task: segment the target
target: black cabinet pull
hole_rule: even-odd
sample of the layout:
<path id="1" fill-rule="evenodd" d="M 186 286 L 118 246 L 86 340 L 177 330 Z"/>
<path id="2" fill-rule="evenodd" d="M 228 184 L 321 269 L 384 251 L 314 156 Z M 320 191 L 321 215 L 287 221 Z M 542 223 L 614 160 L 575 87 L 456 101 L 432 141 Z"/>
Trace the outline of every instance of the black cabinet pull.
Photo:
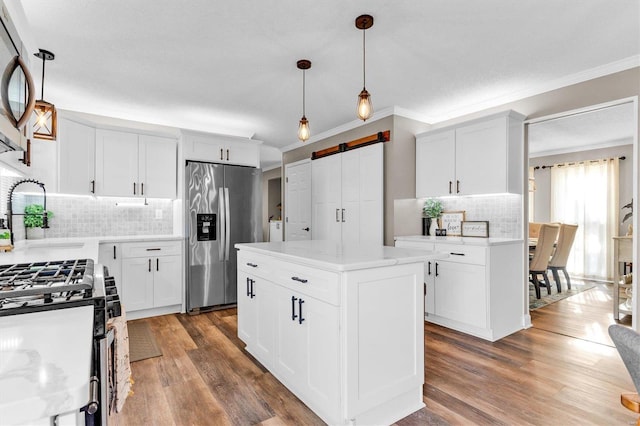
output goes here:
<path id="1" fill-rule="evenodd" d="M 246 263 L 246 265 L 254 268 L 258 267 L 258 265 L 253 263 Z"/>
<path id="2" fill-rule="evenodd" d="M 438 264 L 439 263 L 435 262 L 435 276 L 437 277 L 439 275 L 438 272 Z"/>
<path id="3" fill-rule="evenodd" d="M 114 245 L 113 248 L 113 259 L 116 259 L 116 245 Z"/>
<path id="4" fill-rule="evenodd" d="M 144 183 L 141 183 L 141 195 L 144 195 Z"/>
<path id="5" fill-rule="evenodd" d="M 146 251 L 161 251 L 161 248 L 147 248 Z"/>
<path id="6" fill-rule="evenodd" d="M 136 184 L 137 183 L 133 182 L 133 194 L 136 195 Z"/>
<path id="7" fill-rule="evenodd" d="M 221 147 L 220 152 L 220 160 L 223 160 L 223 150 Z"/>
<path id="8" fill-rule="evenodd" d="M 298 301 L 299 305 L 299 324 L 302 324 L 303 320 L 304 322 L 305 320 L 302 315 L 302 305 L 304 302 L 305 301 L 300 298 Z"/>
<path id="9" fill-rule="evenodd" d="M 254 286 L 255 280 L 251 279 L 250 280 L 250 298 L 254 298 L 255 296 L 254 290 Z"/>
<path id="10" fill-rule="evenodd" d="M 450 252 L 450 255 L 459 256 L 465 256 L 465 254 L 463 253 Z"/>
<path id="11" fill-rule="evenodd" d="M 297 317 L 297 316 L 295 313 L 295 301 L 298 299 L 294 296 L 291 297 L 292 305 L 292 321 L 295 321 Z"/>
<path id="12" fill-rule="evenodd" d="M 310 228 L 308 227 L 304 228 L 302 230 L 309 232 Z"/>
<path id="13" fill-rule="evenodd" d="M 251 280 L 248 276 L 246 280 L 247 285 L 246 290 L 247 288 L 247 297 L 250 297 L 251 295 L 250 286 L 250 282 Z"/>
<path id="14" fill-rule="evenodd" d="M 148 272 L 151 272 L 151 259 L 148 259 Z"/>
<path id="15" fill-rule="evenodd" d="M 229 161 L 229 149 L 227 149 L 226 152 L 226 160 Z"/>
<path id="16" fill-rule="evenodd" d="M 156 271 L 159 271 L 159 260 L 160 259 L 156 258 Z"/>
<path id="17" fill-rule="evenodd" d="M 91 180 L 91 193 L 95 193 L 95 180 Z"/>
<path id="18" fill-rule="evenodd" d="M 449 194 L 453 193 L 452 192 L 452 181 L 449 181 Z"/>
<path id="19" fill-rule="evenodd" d="M 295 277 L 291 277 L 292 280 L 297 281 L 303 283 L 307 283 L 308 281 L 309 280 L 297 277 L 293 276 Z"/>
<path id="20" fill-rule="evenodd" d="M 342 211 L 342 220 L 340 221 L 345 222 L 345 209 L 341 209 Z"/>
<path id="21" fill-rule="evenodd" d="M 460 193 L 460 183 L 458 179 L 456 182 L 456 193 Z"/>
<path id="22" fill-rule="evenodd" d="M 428 265 L 428 275 L 431 275 L 431 263 L 429 260 Z"/>

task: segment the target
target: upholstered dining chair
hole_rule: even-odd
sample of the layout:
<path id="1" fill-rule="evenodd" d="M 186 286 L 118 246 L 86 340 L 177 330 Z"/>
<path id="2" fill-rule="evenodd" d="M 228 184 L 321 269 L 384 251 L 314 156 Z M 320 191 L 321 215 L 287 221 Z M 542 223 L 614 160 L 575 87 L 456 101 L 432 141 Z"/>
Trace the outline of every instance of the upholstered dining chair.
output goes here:
<path id="1" fill-rule="evenodd" d="M 552 272 L 557 288 L 558 292 L 561 292 L 561 284 L 558 271 L 562 271 L 565 277 L 567 284 L 567 288 L 571 290 L 571 284 L 569 275 L 566 269 L 568 258 L 576 236 L 578 225 L 566 224 L 561 224 L 557 240 L 556 248 L 549 263 L 548 268 Z"/>
<path id="2" fill-rule="evenodd" d="M 559 229 L 559 225 L 547 224 L 541 224 L 536 247 L 529 265 L 529 271 L 531 276 L 530 281 L 534 286 L 537 299 L 541 299 L 540 286 L 540 282 L 537 276 L 542 276 L 548 293 L 551 294 L 551 288 L 547 272 L 549 261 L 554 248 Z"/>
<path id="3" fill-rule="evenodd" d="M 533 222 L 529 222 L 529 238 L 538 238 L 540 230 L 540 225 L 541 227 L 542 223 Z"/>
<path id="4" fill-rule="evenodd" d="M 638 393 L 621 393 L 621 404 L 630 410 L 636 413 L 640 413 L 640 398 L 638 394 L 640 391 L 640 334 L 628 327 L 617 324 L 609 325 L 608 332 L 618 351 L 630 375 Z M 635 424 L 640 425 L 640 417 Z"/>

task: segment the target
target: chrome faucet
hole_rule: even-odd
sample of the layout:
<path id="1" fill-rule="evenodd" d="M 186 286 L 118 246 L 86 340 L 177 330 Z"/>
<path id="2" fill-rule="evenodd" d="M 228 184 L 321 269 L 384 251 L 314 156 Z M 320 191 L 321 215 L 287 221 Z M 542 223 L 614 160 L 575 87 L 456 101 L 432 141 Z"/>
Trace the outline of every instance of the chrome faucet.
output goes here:
<path id="1" fill-rule="evenodd" d="M 7 201 L 7 225 L 10 232 L 11 246 L 14 242 L 14 237 L 12 223 L 13 222 L 12 217 L 15 215 L 24 215 L 24 213 L 13 213 L 12 208 L 12 199 L 13 193 L 16 187 L 24 183 L 33 183 L 37 185 L 42 189 L 43 193 L 43 223 L 41 228 L 45 229 L 49 228 L 48 223 L 48 215 L 46 205 L 46 191 L 44 183 L 42 183 L 34 179 L 25 179 L 17 182 L 10 188 Z"/>

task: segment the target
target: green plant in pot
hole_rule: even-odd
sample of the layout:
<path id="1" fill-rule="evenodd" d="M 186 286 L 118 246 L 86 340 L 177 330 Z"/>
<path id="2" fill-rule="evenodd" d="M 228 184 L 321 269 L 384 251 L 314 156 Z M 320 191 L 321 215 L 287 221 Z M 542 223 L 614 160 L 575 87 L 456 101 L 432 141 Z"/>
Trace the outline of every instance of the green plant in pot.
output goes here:
<path id="1" fill-rule="evenodd" d="M 40 204 L 32 204 L 25 206 L 24 215 L 24 225 L 26 229 L 33 228 L 42 228 L 44 224 L 43 215 L 44 217 L 44 207 Z M 53 213 L 47 210 L 47 218 L 49 219 L 53 217 Z"/>
<path id="2" fill-rule="evenodd" d="M 5 230 L 0 229 L 0 246 L 7 246 L 11 244 L 10 240 L 11 236 L 10 232 L 9 231 L 5 229 Z"/>
<path id="3" fill-rule="evenodd" d="M 433 219 L 437 220 L 441 215 L 443 210 L 442 203 L 438 200 L 430 198 L 425 201 L 423 208 L 423 215 L 426 220 L 423 226 L 423 235 L 430 235 L 430 231 L 431 225 Z"/>

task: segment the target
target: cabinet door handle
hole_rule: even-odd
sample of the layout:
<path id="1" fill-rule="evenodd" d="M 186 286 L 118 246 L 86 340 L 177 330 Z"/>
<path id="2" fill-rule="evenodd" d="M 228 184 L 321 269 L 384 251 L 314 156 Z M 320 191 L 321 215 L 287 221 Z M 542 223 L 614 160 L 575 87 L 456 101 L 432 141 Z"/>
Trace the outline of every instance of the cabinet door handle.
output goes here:
<path id="1" fill-rule="evenodd" d="M 308 227 L 304 228 L 301 229 L 303 230 L 305 231 L 308 232 L 310 231 L 310 228 Z"/>
<path id="2" fill-rule="evenodd" d="M 450 255 L 459 256 L 465 256 L 465 253 L 462 253 L 450 252 Z"/>
<path id="3" fill-rule="evenodd" d="M 345 222 L 345 209 L 342 209 L 342 222 Z"/>
<path id="4" fill-rule="evenodd" d="M 428 275 L 431 275 L 431 263 L 432 262 L 428 261 Z"/>
<path id="5" fill-rule="evenodd" d="M 297 281 L 303 283 L 307 283 L 308 281 L 309 280 L 305 279 L 294 276 L 295 277 L 291 277 L 292 280 Z"/>
<path id="6" fill-rule="evenodd" d="M 148 259 L 148 272 L 151 272 L 151 259 Z"/>
<path id="7" fill-rule="evenodd" d="M 159 258 L 156 258 L 156 271 L 159 271 Z"/>
<path id="8" fill-rule="evenodd" d="M 220 160 L 223 160 L 223 150 L 221 147 L 220 152 Z"/>
<path id="9" fill-rule="evenodd" d="M 253 286 L 256 280 L 250 279 L 250 298 L 254 298 L 255 296 L 254 292 L 254 288 Z"/>
<path id="10" fill-rule="evenodd" d="M 437 278 L 439 274 L 438 273 L 438 264 L 439 263 L 435 262 L 435 275 Z"/>
<path id="11" fill-rule="evenodd" d="M 136 184 L 137 183 L 133 182 L 133 195 L 136 195 Z"/>
<path id="12" fill-rule="evenodd" d="M 339 209 L 336 209 L 335 217 L 335 221 L 338 222 L 339 222 Z"/>
<path id="13" fill-rule="evenodd" d="M 229 149 L 227 149 L 226 152 L 226 160 L 229 161 Z"/>
<path id="14" fill-rule="evenodd" d="M 299 305 L 299 324 L 303 324 L 301 323 L 305 320 L 302 315 L 302 305 L 304 302 L 304 300 L 300 298 L 298 301 Z"/>
<path id="15" fill-rule="evenodd" d="M 254 268 L 258 267 L 258 265 L 253 263 L 248 262 L 247 264 L 246 262 L 246 265 Z"/>
<path id="16" fill-rule="evenodd" d="M 456 180 L 456 193 L 460 193 L 460 184 L 459 180 Z"/>
<path id="17" fill-rule="evenodd" d="M 452 181 L 449 181 L 449 194 L 453 193 L 452 192 Z"/>
<path id="18" fill-rule="evenodd" d="M 292 321 L 295 321 L 297 317 L 297 316 L 295 313 L 295 301 L 298 299 L 294 296 L 291 297 L 292 305 Z"/>
<path id="19" fill-rule="evenodd" d="M 141 195 L 144 195 L 144 183 L 141 183 Z"/>
<path id="20" fill-rule="evenodd" d="M 146 251 L 161 251 L 161 248 L 147 248 Z"/>
<path id="21" fill-rule="evenodd" d="M 95 180 L 91 180 L 91 188 L 90 192 L 93 193 L 95 193 Z"/>
<path id="22" fill-rule="evenodd" d="M 246 280 L 247 297 L 250 297 L 251 295 L 250 286 L 250 282 L 251 280 L 248 276 Z"/>
<path id="23" fill-rule="evenodd" d="M 114 245 L 113 248 L 113 258 L 115 261 L 116 257 L 116 245 Z"/>

